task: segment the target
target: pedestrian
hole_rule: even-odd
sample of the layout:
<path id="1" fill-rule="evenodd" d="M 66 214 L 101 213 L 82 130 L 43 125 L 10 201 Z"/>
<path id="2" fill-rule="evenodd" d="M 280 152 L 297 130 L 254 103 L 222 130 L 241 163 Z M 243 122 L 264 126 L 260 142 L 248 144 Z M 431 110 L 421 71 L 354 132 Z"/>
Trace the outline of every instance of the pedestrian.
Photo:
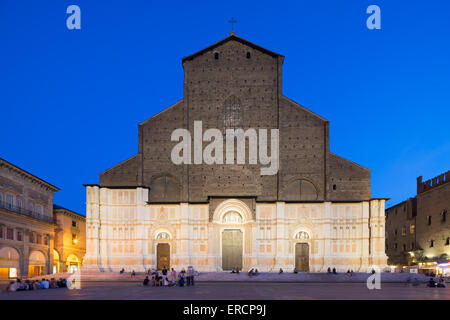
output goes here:
<path id="1" fill-rule="evenodd" d="M 336 276 L 337 272 L 335 266 L 333 269 L 333 274 L 335 274 Z"/>
<path id="2" fill-rule="evenodd" d="M 188 267 L 187 276 L 187 286 L 191 286 L 190 285 L 194 286 L 194 280 L 195 272 L 193 267 L 191 266 Z"/>

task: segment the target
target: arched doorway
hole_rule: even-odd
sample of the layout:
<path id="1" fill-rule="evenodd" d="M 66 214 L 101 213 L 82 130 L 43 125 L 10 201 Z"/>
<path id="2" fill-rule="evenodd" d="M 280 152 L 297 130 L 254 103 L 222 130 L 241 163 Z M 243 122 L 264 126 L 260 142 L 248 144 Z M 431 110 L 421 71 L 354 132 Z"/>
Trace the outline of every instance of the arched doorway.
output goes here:
<path id="1" fill-rule="evenodd" d="M 157 254 L 157 268 L 158 270 L 162 270 L 164 268 L 169 269 L 170 267 L 170 245 L 168 242 L 170 239 L 170 234 L 167 232 L 162 231 L 164 232 L 159 232 L 156 237 L 157 244 L 156 248 Z"/>
<path id="2" fill-rule="evenodd" d="M 54 248 L 53 253 L 53 274 L 61 272 L 60 271 L 60 259 L 59 254 Z"/>
<path id="3" fill-rule="evenodd" d="M 46 262 L 46 261 L 45 257 L 43 253 L 39 251 L 32 251 L 29 257 L 29 265 L 28 276 L 31 277 L 40 276 L 45 274 Z"/>
<path id="4" fill-rule="evenodd" d="M 297 241 L 295 244 L 295 268 L 300 272 L 309 272 L 309 245 L 308 241 L 310 238 L 309 234 L 305 231 L 299 231 L 295 236 L 295 240 Z"/>
<path id="5" fill-rule="evenodd" d="M 11 247 L 4 247 L 0 249 L 0 279 L 8 279 L 15 278 L 19 275 L 20 257 L 19 252 L 15 249 Z"/>
<path id="6" fill-rule="evenodd" d="M 222 231 L 222 269 L 225 271 L 231 270 L 235 268 L 239 268 L 241 270 L 243 266 L 243 232 L 239 229 L 235 229 L 231 228 L 232 225 L 237 225 L 242 224 L 243 220 L 242 216 L 238 212 L 234 211 L 230 211 L 223 215 L 222 219 L 222 223 L 230 226 L 230 229 L 227 228 Z"/>
<path id="7" fill-rule="evenodd" d="M 67 257 L 66 261 L 66 265 L 68 272 L 72 273 L 79 269 L 80 265 L 80 262 L 77 256 L 73 254 L 71 254 Z"/>

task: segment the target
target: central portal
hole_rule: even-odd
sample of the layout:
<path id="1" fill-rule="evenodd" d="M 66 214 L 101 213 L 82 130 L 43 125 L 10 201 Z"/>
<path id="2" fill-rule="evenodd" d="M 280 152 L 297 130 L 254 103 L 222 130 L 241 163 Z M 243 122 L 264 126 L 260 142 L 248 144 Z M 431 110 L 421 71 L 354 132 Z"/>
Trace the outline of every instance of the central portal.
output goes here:
<path id="1" fill-rule="evenodd" d="M 168 243 L 159 243 L 157 246 L 157 268 L 158 270 L 162 270 L 164 268 L 169 269 L 170 267 L 170 247 Z"/>
<path id="2" fill-rule="evenodd" d="M 229 229 L 223 231 L 222 236 L 222 269 L 225 271 L 231 270 L 234 268 L 239 268 L 239 270 L 242 270 L 242 265 L 243 243 L 243 234 L 241 230 L 235 229 Z"/>
<path id="3" fill-rule="evenodd" d="M 309 247 L 308 243 L 296 243 L 295 250 L 295 255 L 296 259 L 295 260 L 295 265 L 296 269 L 300 272 L 308 272 L 309 270 Z"/>

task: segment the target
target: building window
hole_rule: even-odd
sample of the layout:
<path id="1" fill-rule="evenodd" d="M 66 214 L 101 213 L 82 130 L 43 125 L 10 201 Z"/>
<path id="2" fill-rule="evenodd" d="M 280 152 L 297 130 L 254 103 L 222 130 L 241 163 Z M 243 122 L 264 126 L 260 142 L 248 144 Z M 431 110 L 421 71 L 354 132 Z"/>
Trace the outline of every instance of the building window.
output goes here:
<path id="1" fill-rule="evenodd" d="M 22 232 L 18 231 L 17 234 L 17 241 L 22 241 Z"/>
<path id="2" fill-rule="evenodd" d="M 233 211 L 225 214 L 222 219 L 222 222 L 226 224 L 239 224 L 243 222 L 242 216 L 238 213 L 234 211 Z"/>
<path id="3" fill-rule="evenodd" d="M 40 218 L 42 217 L 42 207 L 43 206 L 40 205 L 36 206 L 36 209 L 37 217 Z"/>
<path id="4" fill-rule="evenodd" d="M 76 234 L 72 234 L 72 242 L 75 246 L 78 242 L 77 235 Z"/>
<path id="5" fill-rule="evenodd" d="M 251 54 L 252 53 L 248 52 L 246 54 L 247 59 L 250 59 L 251 58 Z"/>
<path id="6" fill-rule="evenodd" d="M 77 227 L 77 222 L 73 220 L 72 221 L 72 227 Z"/>
<path id="7" fill-rule="evenodd" d="M 413 241 L 411 244 L 411 250 L 414 250 L 415 246 Z"/>
<path id="8" fill-rule="evenodd" d="M 394 250 L 397 250 L 398 246 L 397 243 L 394 243 Z"/>
<path id="9" fill-rule="evenodd" d="M 414 234 L 415 232 L 415 226 L 416 225 L 412 224 L 410 226 L 410 234 Z"/>
<path id="10" fill-rule="evenodd" d="M 336 184 L 333 184 L 333 190 L 336 190 L 337 188 Z"/>
<path id="11" fill-rule="evenodd" d="M 434 247 L 434 240 L 431 240 L 430 243 L 430 248 Z"/>
<path id="12" fill-rule="evenodd" d="M 214 54 L 214 59 L 217 60 L 219 59 L 219 54 L 220 53 L 216 52 Z"/>
<path id="13" fill-rule="evenodd" d="M 432 222 L 431 218 L 433 218 L 431 216 L 427 216 L 427 224 L 430 225 L 431 225 L 431 220 Z"/>
<path id="14" fill-rule="evenodd" d="M 4 227 L 0 226 L 0 239 L 3 239 L 3 228 Z"/>
<path id="15" fill-rule="evenodd" d="M 402 236 L 406 236 L 406 228 L 404 225 L 402 228 Z"/>
<path id="16" fill-rule="evenodd" d="M 450 237 L 447 237 L 446 240 L 445 245 L 447 245 L 445 246 L 450 245 Z"/>
<path id="17" fill-rule="evenodd" d="M 22 199 L 18 198 L 17 201 L 17 206 L 20 211 L 23 207 L 23 203 Z"/>
<path id="18" fill-rule="evenodd" d="M 42 244 L 42 235 L 38 234 L 36 238 L 36 243 L 38 244 Z"/>
<path id="19" fill-rule="evenodd" d="M 407 251 L 407 247 L 406 244 L 403 244 L 403 251 Z"/>
<path id="20" fill-rule="evenodd" d="M 223 105 L 223 118 L 224 136 L 226 133 L 226 129 L 235 129 L 242 128 L 242 122 L 241 105 L 239 100 L 236 96 L 232 95 L 226 99 Z"/>
<path id="21" fill-rule="evenodd" d="M 4 205 L 3 204 L 3 195 L 4 194 L 0 193 L 0 206 Z"/>
<path id="22" fill-rule="evenodd" d="M 170 235 L 166 232 L 161 232 L 156 236 L 156 240 L 166 240 L 170 239 Z"/>
<path id="23" fill-rule="evenodd" d="M 48 236 L 46 235 L 44 235 L 44 245 L 48 245 Z"/>
<path id="24" fill-rule="evenodd" d="M 29 203 L 29 209 L 32 215 L 34 215 L 34 204 L 33 203 Z"/>
<path id="25" fill-rule="evenodd" d="M 14 240 L 14 230 L 11 228 L 7 228 L 6 237 L 6 239 L 10 240 Z"/>
<path id="26" fill-rule="evenodd" d="M 394 231 L 395 236 L 397 236 L 398 232 L 396 228 Z"/>
<path id="27" fill-rule="evenodd" d="M 12 195 L 8 194 L 6 196 L 6 207 L 10 209 L 13 207 L 14 199 L 14 197 Z"/>
<path id="28" fill-rule="evenodd" d="M 30 243 L 34 243 L 34 235 L 35 234 L 31 233 L 29 235 L 29 241 Z"/>
<path id="29" fill-rule="evenodd" d="M 446 218 L 447 210 L 443 210 L 442 214 L 441 215 L 441 220 L 442 222 L 446 222 Z"/>
<path id="30" fill-rule="evenodd" d="M 310 237 L 308 233 L 304 231 L 302 231 L 298 232 L 295 236 L 295 239 L 309 239 Z"/>

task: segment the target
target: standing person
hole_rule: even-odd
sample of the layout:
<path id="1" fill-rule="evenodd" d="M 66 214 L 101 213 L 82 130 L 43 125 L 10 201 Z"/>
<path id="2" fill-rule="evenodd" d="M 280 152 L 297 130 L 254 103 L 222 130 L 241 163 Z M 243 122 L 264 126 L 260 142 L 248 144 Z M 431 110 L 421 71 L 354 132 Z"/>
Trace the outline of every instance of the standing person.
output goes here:
<path id="1" fill-rule="evenodd" d="M 167 275 L 167 270 L 165 266 L 164 266 L 162 270 L 162 275 L 165 276 Z"/>
<path id="2" fill-rule="evenodd" d="M 193 267 L 191 266 L 188 267 L 187 276 L 187 285 L 190 286 L 190 285 L 194 286 L 194 280 L 195 272 Z"/>

